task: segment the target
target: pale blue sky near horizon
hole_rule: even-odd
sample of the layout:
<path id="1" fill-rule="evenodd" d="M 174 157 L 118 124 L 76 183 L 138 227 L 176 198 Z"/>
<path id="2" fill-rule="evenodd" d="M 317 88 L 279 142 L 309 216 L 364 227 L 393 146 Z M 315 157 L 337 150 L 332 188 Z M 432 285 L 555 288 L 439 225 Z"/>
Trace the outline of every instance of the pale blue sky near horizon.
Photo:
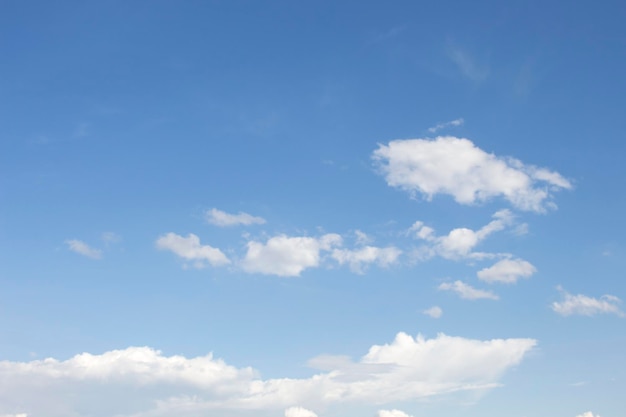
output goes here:
<path id="1" fill-rule="evenodd" d="M 0 416 L 218 416 L 355 417 L 454 416 L 575 417 L 621 417 L 626 410 L 621 393 L 626 389 L 625 318 L 626 279 L 625 199 L 626 9 L 621 2 L 391 2 L 183 1 L 6 1 L 0 4 L 0 364 Z M 110 392 L 117 409 L 92 393 L 80 400 L 55 395 L 55 390 L 78 391 L 79 376 L 69 359 L 85 351 L 95 356 L 135 346 L 159 350 L 154 370 L 175 354 L 190 359 L 209 354 L 240 370 L 253 367 L 257 381 L 283 381 L 283 389 L 264 391 L 265 403 L 248 397 L 252 385 L 244 375 L 227 395 L 207 387 L 208 381 L 186 373 L 166 377 L 146 370 L 117 374 L 116 361 L 98 370 L 102 392 Z M 417 338 L 410 359 L 395 351 L 379 364 L 370 346 L 401 346 L 400 331 Z M 48 357 L 58 359 L 64 375 L 30 392 L 28 387 L 53 375 Z M 438 357 L 436 352 L 468 351 L 473 340 L 477 356 Z M 353 399 L 340 401 L 318 396 L 330 387 Z M 312 375 L 323 375 L 328 385 L 306 391 Z M 364 387 L 382 381 L 372 392 L 385 392 L 389 401 L 374 398 Z M 405 367 L 416 372 L 406 379 L 394 370 Z M 137 399 L 126 399 L 124 386 L 137 391 Z M 440 374 L 426 368 L 451 362 Z M 406 394 L 407 381 L 424 383 Z M 403 414 L 380 414 L 381 410 L 402 410 Z"/>

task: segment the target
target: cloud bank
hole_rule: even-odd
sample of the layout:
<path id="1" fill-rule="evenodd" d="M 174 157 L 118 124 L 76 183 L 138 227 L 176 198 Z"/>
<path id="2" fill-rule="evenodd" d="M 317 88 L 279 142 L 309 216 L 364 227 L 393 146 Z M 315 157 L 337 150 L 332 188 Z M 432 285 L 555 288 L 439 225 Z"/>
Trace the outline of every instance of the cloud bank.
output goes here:
<path id="1" fill-rule="evenodd" d="M 169 356 L 148 347 L 134 347 L 97 354 L 82 353 L 66 360 L 48 359 L 25 362 L 0 361 L 0 413 L 26 413 L 30 417 L 103 417 L 116 416 L 149 417 L 223 415 L 275 416 L 278 410 L 285 410 L 286 417 L 314 417 L 313 410 L 339 403 L 353 402 L 365 405 L 385 404 L 394 401 L 408 401 L 447 393 L 496 387 L 502 374 L 519 363 L 536 344 L 534 339 L 508 339 L 476 340 L 439 334 L 436 338 L 413 337 L 405 333 L 399 333 L 391 343 L 373 346 L 357 362 L 342 356 L 316 360 L 318 364 L 327 364 L 330 368 L 307 378 L 289 378 L 261 379 L 253 368 L 235 368 L 210 354 L 194 358 L 176 355 Z"/>

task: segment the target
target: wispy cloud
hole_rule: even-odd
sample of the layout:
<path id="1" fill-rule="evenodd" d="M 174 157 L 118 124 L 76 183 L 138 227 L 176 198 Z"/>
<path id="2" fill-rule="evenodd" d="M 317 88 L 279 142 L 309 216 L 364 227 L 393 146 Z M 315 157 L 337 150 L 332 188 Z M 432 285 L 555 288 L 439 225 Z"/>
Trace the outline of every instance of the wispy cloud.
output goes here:
<path id="1" fill-rule="evenodd" d="M 478 60 L 467 51 L 456 45 L 449 45 L 446 52 L 448 57 L 456 66 L 462 75 L 474 82 L 478 83 L 484 81 L 488 76 L 490 71 L 487 65 L 478 61 Z"/>
<path id="2" fill-rule="evenodd" d="M 459 280 L 452 283 L 443 283 L 439 285 L 438 290 L 451 291 L 459 295 L 461 298 L 471 300 L 483 299 L 487 299 L 498 300 L 499 298 L 497 295 L 490 291 L 483 290 L 477 289 Z"/>
<path id="3" fill-rule="evenodd" d="M 578 315 L 589 316 L 594 316 L 600 314 L 613 314 L 622 317 L 626 317 L 626 315 L 620 308 L 621 301 L 618 297 L 611 295 L 604 295 L 599 298 L 595 298 L 580 294 L 574 295 L 569 293 L 559 286 L 557 288 L 561 293 L 563 297 L 562 301 L 552 303 L 551 308 L 558 314 L 564 316 Z"/>
<path id="4" fill-rule="evenodd" d="M 265 224 L 266 220 L 261 217 L 253 216 L 244 212 L 240 212 L 236 214 L 232 214 L 213 208 L 205 213 L 205 216 L 208 223 L 218 226 L 223 227 L 242 225 Z"/>
<path id="5" fill-rule="evenodd" d="M 98 249 L 93 248 L 86 243 L 80 240 L 76 239 L 70 239 L 65 241 L 66 244 L 70 250 L 83 256 L 93 259 L 102 259 L 102 251 Z"/>
<path id="6" fill-rule="evenodd" d="M 429 128 L 428 131 L 430 133 L 435 133 L 443 129 L 450 127 L 456 127 L 460 126 L 464 124 L 464 120 L 463 118 L 459 118 L 448 122 L 442 123 L 438 123 L 438 124 L 434 126 Z"/>

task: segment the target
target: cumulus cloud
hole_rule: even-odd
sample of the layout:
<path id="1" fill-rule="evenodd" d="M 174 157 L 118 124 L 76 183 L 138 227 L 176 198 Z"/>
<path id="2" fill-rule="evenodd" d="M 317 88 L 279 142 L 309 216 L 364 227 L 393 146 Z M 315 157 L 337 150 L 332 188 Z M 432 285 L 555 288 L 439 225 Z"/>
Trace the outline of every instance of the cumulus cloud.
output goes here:
<path id="1" fill-rule="evenodd" d="M 266 220 L 261 217 L 253 216 L 247 213 L 241 212 L 237 214 L 230 214 L 215 208 L 213 208 L 205 213 L 205 216 L 208 223 L 222 227 L 241 225 L 266 224 Z"/>
<path id="2" fill-rule="evenodd" d="M 434 133 L 440 130 L 450 127 L 457 127 L 463 125 L 464 121 L 464 119 L 463 118 L 459 118 L 448 122 L 443 123 L 439 123 L 436 125 L 428 129 L 429 134 L 430 133 Z"/>
<path id="3" fill-rule="evenodd" d="M 389 185 L 409 192 L 413 195 L 422 194 L 428 201 L 436 194 L 451 195 L 459 204 L 472 204 L 486 201 L 496 197 L 503 197 L 515 207 L 522 210 L 540 212 L 557 206 L 551 201 L 555 190 L 572 188 L 572 184 L 558 173 L 547 169 L 524 164 L 520 161 L 512 158 L 504 158 L 485 152 L 468 139 L 446 136 L 431 140 L 425 139 L 393 140 L 386 145 L 382 144 L 373 153 L 372 157 Z"/>
<path id="4" fill-rule="evenodd" d="M 600 417 L 599 415 L 595 414 L 594 414 L 590 411 L 583 413 L 577 416 L 578 417 Z"/>
<path id="5" fill-rule="evenodd" d="M 504 259 L 489 267 L 476 272 L 479 279 L 489 283 L 493 283 L 497 282 L 502 283 L 516 283 L 521 278 L 527 278 L 531 276 L 536 272 L 536 268 L 530 263 L 521 259 Z"/>
<path id="6" fill-rule="evenodd" d="M 379 410 L 378 413 L 378 417 L 412 417 L 412 416 L 400 410 L 394 409 L 392 410 Z"/>
<path id="7" fill-rule="evenodd" d="M 284 235 L 279 235 L 271 238 L 265 243 L 251 241 L 247 243 L 247 252 L 242 262 L 242 269 L 249 273 L 258 273 L 288 277 L 299 276 L 301 272 L 308 268 L 318 267 L 320 265 L 321 251 L 328 251 L 342 243 L 342 237 L 337 234 L 326 234 L 319 238 L 309 237 L 291 237 Z"/>
<path id="8" fill-rule="evenodd" d="M 423 311 L 423 314 L 427 315 L 433 318 L 439 318 L 443 315 L 443 310 L 438 306 L 434 306 L 430 308 Z"/>
<path id="9" fill-rule="evenodd" d="M 317 417 L 317 414 L 311 411 L 301 407 L 291 407 L 285 410 L 285 417 Z"/>
<path id="10" fill-rule="evenodd" d="M 198 236 L 191 233 L 186 237 L 170 232 L 158 238 L 156 242 L 156 247 L 161 250 L 168 250 L 180 257 L 188 261 L 192 261 L 195 268 L 203 268 L 207 263 L 212 266 L 221 266 L 229 264 L 230 260 L 227 257 L 220 249 L 212 247 L 208 245 L 202 245 Z"/>
<path id="11" fill-rule="evenodd" d="M 340 265 L 348 264 L 351 270 L 356 273 L 363 273 L 369 264 L 375 263 L 382 267 L 387 267 L 396 262 L 402 251 L 397 248 L 392 246 L 383 248 L 371 246 L 367 246 L 354 250 L 346 249 L 333 249 L 331 257 L 337 261 Z"/>
<path id="12" fill-rule="evenodd" d="M 419 221 L 415 222 L 409 229 L 408 232 L 418 239 L 426 242 L 426 244 L 418 249 L 414 254 L 420 259 L 426 259 L 435 256 L 440 256 L 447 259 L 455 260 L 468 258 L 479 259 L 493 257 L 498 255 L 481 252 L 475 252 L 473 251 L 476 246 L 490 235 L 507 227 L 514 222 L 514 215 L 507 209 L 496 212 L 493 216 L 493 220 L 478 230 L 474 230 L 467 228 L 456 228 L 452 230 L 446 236 L 437 236 L 432 228 Z"/>
<path id="13" fill-rule="evenodd" d="M 267 417 L 276 415 L 277 410 L 286 409 L 285 417 L 310 417 L 316 415 L 308 410 L 349 402 L 370 405 L 386 404 L 395 401 L 408 401 L 447 393 L 496 387 L 503 373 L 520 363 L 523 358 L 537 343 L 532 339 L 508 339 L 476 340 L 439 334 L 436 338 L 413 337 L 405 333 L 399 333 L 391 343 L 373 346 L 357 362 L 340 356 L 330 369 L 307 378 L 287 378 L 261 379 L 253 368 L 236 368 L 211 355 L 189 358 L 177 355 L 167 356 L 149 347 L 134 347 L 97 354 L 82 353 L 66 360 L 48 359 L 25 362 L 0 361 L 0 413 L 13 413 L 18 409 L 29 414 L 51 417 L 107 417 L 113 415 L 126 415 L 136 417 L 197 417 L 203 415 L 246 415 Z"/>
<path id="14" fill-rule="evenodd" d="M 620 317 L 626 317 L 625 313 L 620 309 L 621 300 L 613 295 L 604 295 L 598 299 L 581 294 L 575 295 L 569 293 L 560 287 L 557 287 L 563 296 L 563 300 L 558 302 L 553 302 L 551 306 L 552 310 L 558 314 L 564 316 L 577 315 L 590 316 L 594 316 L 598 314 L 614 314 Z"/>
<path id="15" fill-rule="evenodd" d="M 464 299 L 472 300 L 481 299 L 487 299 L 498 300 L 499 298 L 497 295 L 490 291 L 483 290 L 477 289 L 459 280 L 452 283 L 444 283 L 440 284 L 438 288 L 439 290 L 450 291 L 454 292 Z"/>
<path id="16" fill-rule="evenodd" d="M 80 240 L 74 239 L 70 239 L 65 241 L 66 244 L 71 251 L 92 259 L 102 259 L 102 251 L 91 247 L 86 243 Z"/>

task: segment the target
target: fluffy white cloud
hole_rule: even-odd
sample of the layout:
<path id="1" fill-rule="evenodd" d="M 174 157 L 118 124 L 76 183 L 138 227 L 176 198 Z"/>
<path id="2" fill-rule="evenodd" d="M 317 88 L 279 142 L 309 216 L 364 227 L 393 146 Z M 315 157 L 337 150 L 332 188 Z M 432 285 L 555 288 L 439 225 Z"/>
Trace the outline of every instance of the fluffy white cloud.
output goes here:
<path id="1" fill-rule="evenodd" d="M 247 213 L 241 212 L 237 214 L 230 214 L 215 208 L 213 208 L 205 213 L 206 219 L 208 223 L 218 226 L 223 227 L 241 225 L 263 224 L 267 223 L 265 219 L 261 217 L 253 216 Z"/>
<path id="2" fill-rule="evenodd" d="M 499 298 L 497 295 L 490 291 L 483 290 L 477 289 L 459 280 L 452 283 L 443 283 L 439 285 L 438 289 L 440 290 L 451 291 L 457 293 L 461 298 L 470 300 L 483 299 L 489 299 L 498 300 Z"/>
<path id="3" fill-rule="evenodd" d="M 599 299 L 580 294 L 576 295 L 571 294 L 559 287 L 564 299 L 559 302 L 553 302 L 551 306 L 552 310 L 563 316 L 577 315 L 592 316 L 599 314 L 614 314 L 622 317 L 626 316 L 620 308 L 621 300 L 615 296 L 609 295 L 604 295 Z"/>
<path id="4" fill-rule="evenodd" d="M 556 172 L 524 164 L 517 159 L 499 157 L 484 151 L 467 139 L 448 136 L 432 140 L 426 139 L 394 140 L 385 145 L 381 144 L 372 156 L 382 172 L 389 186 L 400 188 L 414 194 L 418 193 L 424 195 L 429 201 L 436 194 L 450 194 L 459 204 L 471 204 L 488 200 L 495 197 L 503 197 L 516 207 L 522 210 L 541 212 L 556 205 L 551 201 L 553 191 L 572 188 L 571 183 Z"/>
<path id="5" fill-rule="evenodd" d="M 230 261 L 227 257 L 220 249 L 212 247 L 208 245 L 202 245 L 198 236 L 190 233 L 187 238 L 170 232 L 158 238 L 156 242 L 156 247 L 161 250 L 169 250 L 185 260 L 192 261 L 194 266 L 201 269 L 207 263 L 213 266 L 229 265 Z"/>
<path id="6" fill-rule="evenodd" d="M 24 413 L 19 413 L 21 414 L 6 414 L 0 415 L 0 417 L 28 417 L 28 415 Z"/>
<path id="7" fill-rule="evenodd" d="M 81 255 L 94 259 L 102 259 L 102 251 L 91 247 L 83 241 L 75 239 L 65 240 L 66 244 L 70 250 Z"/>
<path id="8" fill-rule="evenodd" d="M 439 318 L 443 315 L 443 310 L 438 306 L 434 306 L 430 308 L 423 311 L 423 314 L 427 315 L 433 318 Z"/>
<path id="9" fill-rule="evenodd" d="M 348 264 L 351 270 L 356 273 L 363 273 L 369 264 L 375 263 L 382 267 L 386 267 L 396 262 L 402 251 L 394 246 L 382 248 L 371 246 L 366 246 L 361 248 L 353 250 L 345 249 L 333 249 L 331 256 L 341 265 Z"/>
<path id="10" fill-rule="evenodd" d="M 504 259 L 489 267 L 476 272 L 479 279 L 489 283 L 499 282 L 502 283 L 516 283 L 518 279 L 531 277 L 536 272 L 536 268 L 530 263 L 524 260 L 518 259 Z"/>
<path id="11" fill-rule="evenodd" d="M 250 368 L 236 368 L 210 355 L 193 358 L 169 356 L 147 347 L 136 347 L 112 351 L 97 355 L 83 353 L 66 360 L 48 359 L 25 362 L 0 361 L 0 413 L 20 412 L 51 417 L 107 417 L 113 415 L 140 417 L 198 417 L 206 415 L 245 415 L 266 417 L 275 416 L 277 410 L 287 409 L 286 417 L 314 417 L 309 410 L 338 403 L 354 402 L 366 405 L 385 404 L 394 401 L 408 401 L 440 394 L 496 387 L 503 372 L 519 363 L 536 342 L 532 339 L 510 339 L 476 340 L 440 335 L 432 339 L 399 333 L 391 343 L 373 346 L 356 363 L 345 357 L 330 358 L 325 361 L 333 367 L 308 378 L 260 379 L 257 372 Z M 300 403 L 308 409 L 292 406 Z"/>
<path id="12" fill-rule="evenodd" d="M 413 417 L 408 414 L 400 410 L 394 409 L 392 410 L 379 410 L 378 413 L 378 417 Z"/>
<path id="13" fill-rule="evenodd" d="M 577 416 L 578 417 L 600 417 L 599 415 L 595 414 L 594 414 L 590 411 L 583 413 Z"/>
<path id="14" fill-rule="evenodd" d="M 311 411 L 301 407 L 291 407 L 285 410 L 285 417 L 317 417 L 317 414 Z"/>
<path id="15" fill-rule="evenodd" d="M 342 238 L 337 234 L 326 234 L 319 238 L 309 237 L 292 237 L 281 235 L 270 238 L 266 243 L 251 241 L 247 243 L 247 252 L 242 262 L 242 267 L 246 272 L 282 276 L 286 277 L 297 276 L 305 269 L 320 266 L 320 250 L 328 251 L 342 243 Z"/>
<path id="16" fill-rule="evenodd" d="M 494 232 L 500 231 L 511 225 L 514 221 L 514 215 L 508 210 L 501 210 L 493 214 L 493 220 L 478 230 L 472 230 L 468 228 L 456 228 L 452 230 L 446 236 L 436 236 L 434 229 L 424 225 L 420 220 L 416 222 L 409 228 L 408 233 L 421 240 L 427 242 L 427 244 L 419 248 L 415 254 L 419 259 L 426 259 L 435 256 L 440 256 L 444 258 L 454 260 L 467 258 L 480 259 L 492 257 L 497 255 L 481 252 L 475 252 L 473 251 L 476 246 Z"/>

